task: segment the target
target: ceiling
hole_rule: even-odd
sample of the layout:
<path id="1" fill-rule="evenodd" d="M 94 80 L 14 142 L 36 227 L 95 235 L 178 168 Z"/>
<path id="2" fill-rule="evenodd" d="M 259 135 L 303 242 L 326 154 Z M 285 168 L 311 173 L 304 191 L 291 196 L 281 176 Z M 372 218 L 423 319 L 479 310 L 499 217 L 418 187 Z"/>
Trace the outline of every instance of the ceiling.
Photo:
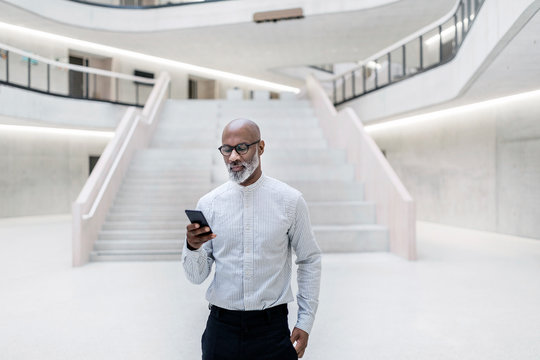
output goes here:
<path id="1" fill-rule="evenodd" d="M 59 23 L 0 1 L 0 21 L 45 31 L 179 61 L 298 87 L 304 82 L 275 70 L 282 68 L 314 64 L 340 63 L 362 60 L 446 15 L 455 4 L 457 0 L 401 0 L 390 4 L 365 10 L 308 16 L 302 19 L 257 24 L 253 22 L 155 32 L 116 32 L 90 29 Z"/>

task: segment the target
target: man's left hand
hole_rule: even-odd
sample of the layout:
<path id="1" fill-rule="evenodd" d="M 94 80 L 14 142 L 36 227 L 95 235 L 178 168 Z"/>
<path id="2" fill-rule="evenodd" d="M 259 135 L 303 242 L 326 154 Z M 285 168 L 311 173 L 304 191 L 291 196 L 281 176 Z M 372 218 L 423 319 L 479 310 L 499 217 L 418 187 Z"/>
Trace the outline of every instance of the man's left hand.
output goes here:
<path id="1" fill-rule="evenodd" d="M 290 339 L 293 344 L 296 342 L 296 344 L 295 349 L 298 355 L 298 358 L 302 358 L 304 354 L 306 347 L 307 347 L 309 334 L 306 332 L 300 329 L 295 327 L 292 332 Z"/>

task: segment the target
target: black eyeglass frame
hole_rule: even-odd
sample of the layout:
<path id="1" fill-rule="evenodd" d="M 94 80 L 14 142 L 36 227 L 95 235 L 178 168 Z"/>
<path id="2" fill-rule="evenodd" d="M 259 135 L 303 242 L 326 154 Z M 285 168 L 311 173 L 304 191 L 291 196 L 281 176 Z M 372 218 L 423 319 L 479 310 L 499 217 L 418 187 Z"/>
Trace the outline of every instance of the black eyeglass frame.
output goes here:
<path id="1" fill-rule="evenodd" d="M 249 151 L 249 147 L 258 143 L 262 140 L 260 139 L 250 144 L 245 143 L 241 143 L 234 146 L 229 145 L 225 144 L 219 147 L 218 149 L 223 156 L 229 156 L 231 155 L 233 150 L 234 150 L 240 155 L 244 155 Z M 224 149 L 225 147 L 229 147 L 231 151 L 227 154 L 224 153 Z M 246 149 L 244 150 L 237 148 L 240 146 L 246 146 Z"/>

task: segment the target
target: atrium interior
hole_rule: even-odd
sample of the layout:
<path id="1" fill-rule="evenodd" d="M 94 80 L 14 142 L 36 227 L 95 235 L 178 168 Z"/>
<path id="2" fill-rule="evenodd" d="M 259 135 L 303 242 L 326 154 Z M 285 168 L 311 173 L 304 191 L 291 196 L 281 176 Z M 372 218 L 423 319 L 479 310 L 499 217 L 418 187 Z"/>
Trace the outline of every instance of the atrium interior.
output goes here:
<path id="1" fill-rule="evenodd" d="M 208 309 L 205 294 L 210 278 L 197 287 L 186 280 L 180 260 L 188 222 L 183 210 L 196 207 L 198 198 L 229 179 L 219 151 L 223 127 L 234 118 L 252 118 L 260 127 L 266 147 L 261 159 L 263 173 L 285 182 L 301 191 L 308 205 L 313 232 L 323 253 L 319 308 L 304 359 L 537 359 L 540 352 L 540 285 L 540 35 L 540 0 L 390 0 L 354 1 L 276 0 L 272 1 L 234 0 L 0 0 L 0 291 L 0 357 L 8 359 L 198 359 Z M 289 303 L 289 324 L 294 327 L 298 308 L 296 302 Z"/>

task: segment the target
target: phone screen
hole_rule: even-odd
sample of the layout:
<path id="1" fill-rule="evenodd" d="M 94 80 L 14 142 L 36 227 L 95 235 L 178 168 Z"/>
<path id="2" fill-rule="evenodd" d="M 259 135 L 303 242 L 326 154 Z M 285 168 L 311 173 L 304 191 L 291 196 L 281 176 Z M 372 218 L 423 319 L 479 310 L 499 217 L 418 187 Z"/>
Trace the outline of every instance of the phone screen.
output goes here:
<path id="1" fill-rule="evenodd" d="M 200 225 L 201 227 L 205 227 L 205 226 L 210 228 L 210 231 L 206 233 L 200 234 L 199 236 L 210 234 L 212 233 L 210 226 L 207 221 L 202 212 L 198 210 L 185 210 L 185 212 L 189 219 L 191 223 L 196 223 Z"/>

